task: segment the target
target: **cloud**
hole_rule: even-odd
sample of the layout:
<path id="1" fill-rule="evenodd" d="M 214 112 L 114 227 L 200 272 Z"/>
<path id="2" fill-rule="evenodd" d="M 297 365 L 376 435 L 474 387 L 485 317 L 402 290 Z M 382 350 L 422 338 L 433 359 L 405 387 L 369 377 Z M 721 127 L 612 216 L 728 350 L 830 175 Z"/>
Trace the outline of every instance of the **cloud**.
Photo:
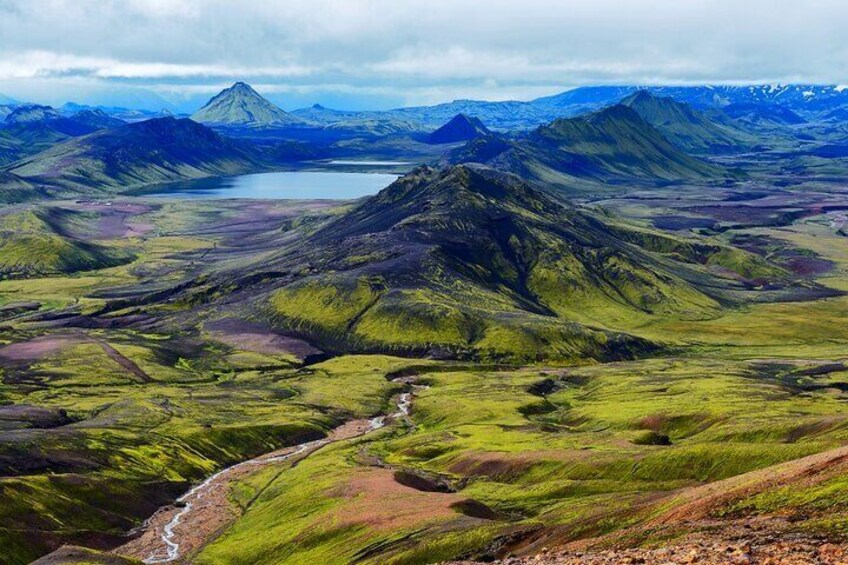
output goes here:
<path id="1" fill-rule="evenodd" d="M 147 62 L 124 62 L 115 59 L 57 53 L 48 51 L 31 51 L 20 53 L 0 53 L 0 77 L 7 79 L 42 78 L 71 75 L 86 76 L 97 78 L 119 78 L 123 79 L 156 78 L 230 77 L 234 76 L 249 77 L 272 77 L 283 78 L 309 75 L 315 70 L 299 65 L 271 67 L 237 66 L 214 64 L 190 64 Z"/>
<path id="2" fill-rule="evenodd" d="M 487 98 L 503 98 L 505 93 L 530 93 L 554 86 L 609 83 L 670 84 L 772 82 L 839 83 L 848 75 L 848 7 L 840 0 L 787 1 L 783 0 L 567 0 L 403 0 L 265 0 L 261 2 L 217 0 L 0 0 L 0 91 L 11 85 L 34 92 L 50 78 L 74 76 L 88 80 L 132 84 L 142 88 L 201 88 L 242 78 L 291 90 L 325 91 L 328 84 L 363 93 L 383 89 L 430 103 L 432 93 L 488 92 Z"/>

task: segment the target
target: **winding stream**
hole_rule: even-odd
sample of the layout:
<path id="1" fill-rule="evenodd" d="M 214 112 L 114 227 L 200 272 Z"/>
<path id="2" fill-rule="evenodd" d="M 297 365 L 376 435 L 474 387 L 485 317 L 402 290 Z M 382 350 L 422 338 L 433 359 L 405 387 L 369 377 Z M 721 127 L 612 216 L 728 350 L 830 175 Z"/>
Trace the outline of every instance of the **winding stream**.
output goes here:
<path id="1" fill-rule="evenodd" d="M 189 545 L 185 553 L 197 549 L 207 542 L 209 537 L 218 531 L 235 517 L 228 496 L 230 483 L 260 467 L 288 460 L 304 454 L 308 455 L 320 448 L 331 443 L 362 436 L 385 426 L 392 421 L 408 417 L 414 393 L 406 392 L 398 395 L 396 412 L 366 420 L 355 420 L 339 426 L 327 438 L 307 442 L 263 455 L 228 467 L 210 476 L 178 498 L 176 506 L 165 506 L 156 513 L 146 522 L 142 536 L 119 548 L 116 553 L 141 558 L 145 564 L 170 563 L 180 558 L 182 546 Z M 416 391 L 427 387 L 415 386 Z"/>

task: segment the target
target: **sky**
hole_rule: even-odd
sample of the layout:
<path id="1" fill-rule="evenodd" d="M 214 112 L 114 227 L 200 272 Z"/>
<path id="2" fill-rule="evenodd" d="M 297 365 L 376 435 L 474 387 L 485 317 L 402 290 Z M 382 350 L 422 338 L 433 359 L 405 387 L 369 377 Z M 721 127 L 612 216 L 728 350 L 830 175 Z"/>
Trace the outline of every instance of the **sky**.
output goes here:
<path id="1" fill-rule="evenodd" d="M 288 111 L 316 103 L 343 109 L 374 109 L 439 103 L 461 98 L 495 100 L 535 98 L 583 85 L 614 84 L 648 85 L 797 83 L 848 84 L 848 2 L 841 0 L 147 0 L 0 0 L 0 93 L 21 100 L 57 105 L 69 100 L 84 103 L 191 111 L 232 81 L 243 80 Z"/>

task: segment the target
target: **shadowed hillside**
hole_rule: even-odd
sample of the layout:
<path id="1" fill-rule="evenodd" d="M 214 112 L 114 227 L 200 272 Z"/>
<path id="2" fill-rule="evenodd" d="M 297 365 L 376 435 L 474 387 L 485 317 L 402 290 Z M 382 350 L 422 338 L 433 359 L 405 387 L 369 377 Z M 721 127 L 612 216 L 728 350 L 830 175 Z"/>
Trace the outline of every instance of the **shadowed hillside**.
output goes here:
<path id="1" fill-rule="evenodd" d="M 668 183 L 686 181 L 703 181 L 727 178 L 728 174 L 722 167 L 705 162 L 689 155 L 676 148 L 634 110 L 626 106 L 616 105 L 586 116 L 568 119 L 560 119 L 539 128 L 525 138 L 515 141 L 497 138 L 477 139 L 445 156 L 445 162 L 456 163 L 477 162 L 517 174 L 537 183 L 569 188 L 583 185 L 587 182 L 595 185 L 629 183 L 641 181 Z"/>
<path id="2" fill-rule="evenodd" d="M 655 96 L 646 90 L 640 90 L 621 101 L 622 104 L 635 110 L 643 119 L 654 127 L 675 146 L 685 151 L 707 153 L 721 153 L 739 151 L 754 144 L 753 136 L 733 127 L 715 122 L 686 104 L 677 102 L 671 98 Z"/>
<path id="3" fill-rule="evenodd" d="M 19 176 L 71 189 L 119 187 L 124 188 L 174 180 L 241 173 L 257 168 L 257 161 L 248 149 L 219 135 L 208 128 L 187 119 L 159 118 L 98 132 L 58 144 L 44 152 L 15 164 L 11 171 Z"/>
<path id="4" fill-rule="evenodd" d="M 60 225 L 59 218 L 50 218 L 35 212 L 27 211 L 0 216 L 0 278 L 18 278 L 75 272 L 119 265 L 128 262 L 133 258 L 132 254 L 122 250 L 109 248 L 77 239 L 64 232 Z"/>

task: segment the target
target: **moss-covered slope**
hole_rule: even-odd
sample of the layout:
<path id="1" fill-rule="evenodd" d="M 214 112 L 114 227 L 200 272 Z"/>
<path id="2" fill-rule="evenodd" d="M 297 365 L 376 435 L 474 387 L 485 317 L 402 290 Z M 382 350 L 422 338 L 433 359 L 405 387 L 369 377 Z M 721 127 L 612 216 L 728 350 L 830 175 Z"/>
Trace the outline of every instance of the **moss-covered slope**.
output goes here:
<path id="1" fill-rule="evenodd" d="M 0 278 L 17 278 L 75 272 L 116 266 L 130 261 L 133 255 L 123 250 L 107 247 L 78 239 L 66 234 L 49 214 L 33 210 L 26 210 L 0 216 Z"/>

